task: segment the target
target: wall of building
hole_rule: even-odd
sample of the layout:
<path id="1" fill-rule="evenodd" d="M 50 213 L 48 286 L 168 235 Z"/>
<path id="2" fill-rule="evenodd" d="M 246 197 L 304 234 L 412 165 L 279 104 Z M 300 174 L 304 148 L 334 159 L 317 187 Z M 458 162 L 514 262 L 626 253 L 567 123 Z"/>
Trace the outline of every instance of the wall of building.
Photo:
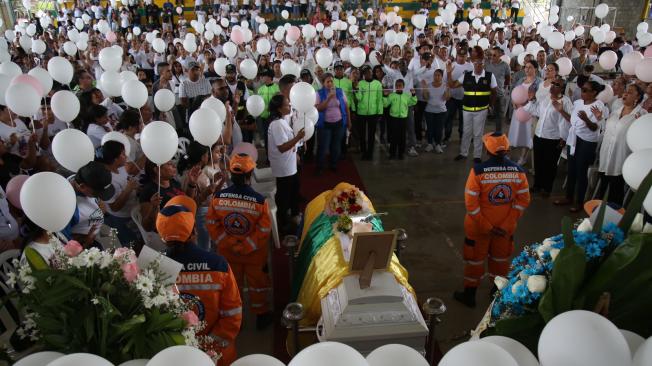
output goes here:
<path id="1" fill-rule="evenodd" d="M 605 2 L 611 7 L 615 7 L 617 9 L 610 9 L 608 16 L 602 20 L 613 27 L 622 28 L 628 38 L 634 37 L 636 32 L 636 26 L 641 22 L 643 11 L 646 5 L 646 0 L 609 0 Z M 560 20 L 565 28 L 568 24 L 566 19 L 569 15 L 574 17 L 574 21 L 586 25 L 601 25 L 600 19 L 595 18 L 593 11 L 594 7 L 604 1 L 596 0 L 557 0 L 557 4 L 560 5 Z M 583 7 L 591 9 L 579 9 Z"/>

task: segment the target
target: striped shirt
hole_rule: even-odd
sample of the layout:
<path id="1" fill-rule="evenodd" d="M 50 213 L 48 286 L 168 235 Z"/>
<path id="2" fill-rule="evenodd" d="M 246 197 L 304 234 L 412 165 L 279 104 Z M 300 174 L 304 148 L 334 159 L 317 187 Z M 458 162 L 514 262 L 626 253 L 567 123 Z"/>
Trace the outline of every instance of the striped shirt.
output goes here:
<path id="1" fill-rule="evenodd" d="M 179 89 L 179 98 L 194 98 L 198 96 L 209 95 L 211 92 L 211 86 L 209 81 L 205 77 L 201 77 L 198 81 L 194 82 L 188 79 L 181 82 Z"/>

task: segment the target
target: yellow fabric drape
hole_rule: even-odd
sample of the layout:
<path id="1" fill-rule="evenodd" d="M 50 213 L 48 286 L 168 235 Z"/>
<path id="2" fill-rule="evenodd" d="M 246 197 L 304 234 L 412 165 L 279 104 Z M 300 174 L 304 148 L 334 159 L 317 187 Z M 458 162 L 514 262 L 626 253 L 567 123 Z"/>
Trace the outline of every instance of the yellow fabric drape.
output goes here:
<path id="1" fill-rule="evenodd" d="M 297 301 L 304 305 L 304 318 L 301 323 L 302 326 L 314 326 L 321 315 L 321 299 L 341 283 L 342 279 L 350 274 L 347 263 L 344 259 L 339 239 L 334 234 L 316 254 L 311 262 L 301 287 Z M 306 234 L 312 223 L 323 211 L 327 197 L 331 191 L 325 191 L 319 195 L 307 205 L 304 216 L 304 225 L 301 243 L 304 241 Z M 415 293 L 408 281 L 408 272 L 400 263 L 397 257 L 393 254 L 389 270 L 394 275 L 398 282 L 402 285 L 416 297 Z M 341 187 L 342 182 L 336 188 Z M 367 203 L 372 207 L 371 202 Z"/>

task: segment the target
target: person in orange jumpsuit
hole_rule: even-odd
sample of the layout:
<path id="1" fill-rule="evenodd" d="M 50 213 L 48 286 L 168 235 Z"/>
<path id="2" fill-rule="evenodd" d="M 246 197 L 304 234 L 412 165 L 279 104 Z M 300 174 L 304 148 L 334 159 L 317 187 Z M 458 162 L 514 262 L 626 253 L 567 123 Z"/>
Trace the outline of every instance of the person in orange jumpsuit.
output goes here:
<path id="1" fill-rule="evenodd" d="M 466 213 L 464 222 L 465 240 L 463 251 L 464 267 L 464 290 L 453 293 L 455 299 L 470 307 L 474 307 L 476 291 L 485 273 L 485 261 L 488 257 L 489 275 L 492 281 L 497 276 L 507 276 L 510 265 L 510 257 L 513 251 L 513 236 L 518 220 L 523 214 L 530 202 L 529 186 L 525 171 L 520 166 L 508 159 L 506 155 L 509 150 L 509 140 L 504 134 L 496 132 L 483 135 L 483 141 L 489 156 L 489 160 L 473 165 L 466 183 L 465 196 Z"/>
<path id="2" fill-rule="evenodd" d="M 195 236 L 194 229 L 195 225 L 196 203 L 192 198 L 181 195 L 172 198 L 158 214 L 156 222 L 157 231 L 168 247 L 167 256 L 184 265 L 176 281 L 180 297 L 190 305 L 200 321 L 204 321 L 206 325 L 197 335 L 201 336 L 202 349 L 211 350 L 222 355 L 216 366 L 229 366 L 237 357 L 235 340 L 240 330 L 242 319 L 242 304 L 236 280 L 225 258 L 216 253 L 203 250 L 194 244 Z"/>
<path id="3" fill-rule="evenodd" d="M 256 165 L 252 158 L 245 154 L 235 154 L 231 159 L 229 168 L 233 185 L 216 193 L 211 200 L 206 218 L 208 231 L 220 254 L 224 256 L 231 266 L 241 289 L 245 288 L 244 283 L 245 277 L 249 295 L 251 311 L 257 315 L 256 324 L 257 329 L 265 329 L 273 320 L 268 304 L 271 281 L 269 276 L 264 269 L 267 267 L 268 251 L 268 245 L 271 229 L 271 222 L 268 204 L 265 197 L 255 191 L 250 185 L 251 175 Z"/>

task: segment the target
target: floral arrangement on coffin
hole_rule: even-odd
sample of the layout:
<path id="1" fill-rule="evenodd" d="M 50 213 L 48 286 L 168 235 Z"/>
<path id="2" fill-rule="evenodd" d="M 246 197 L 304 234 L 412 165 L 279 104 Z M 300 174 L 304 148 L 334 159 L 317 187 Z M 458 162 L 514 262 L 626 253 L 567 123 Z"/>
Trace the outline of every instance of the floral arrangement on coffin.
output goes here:
<path id="1" fill-rule="evenodd" d="M 606 205 L 601 205 L 592 225 L 587 218 L 574 230 L 569 217 L 562 221 L 562 233 L 526 247 L 513 261 L 507 278 L 497 277 L 494 282 L 498 290 L 494 296 L 494 300 L 474 334 L 482 336 L 499 335 L 516 339 L 536 353 L 539 336 L 545 324 L 558 314 L 571 310 L 583 309 L 597 312 L 607 317 L 620 328 L 632 331 L 646 338 L 652 335 L 652 323 L 640 320 L 649 318 L 649 310 L 652 306 L 652 253 L 652 234 L 640 232 L 643 225 L 631 225 L 641 218 L 640 211 L 644 200 L 652 184 L 652 172 L 642 182 L 619 223 L 604 223 Z"/>
<path id="2" fill-rule="evenodd" d="M 363 194 L 357 187 L 347 184 L 340 184 L 332 190 L 330 194 L 326 198 L 325 214 L 329 216 L 344 215 L 351 216 L 364 214 L 371 212 Z"/>
<path id="3" fill-rule="evenodd" d="M 78 242 L 72 240 L 63 247 L 54 236 L 49 244 L 55 246 L 55 253 L 47 263 L 34 249 L 26 248 L 24 263 L 14 262 L 18 272 L 9 274 L 8 286 L 19 289 L 12 295 L 17 297 L 23 315 L 21 327 L 16 332 L 22 338 L 28 338 L 44 349 L 66 353 L 86 352 L 98 355 L 116 364 L 135 359 L 149 359 L 165 348 L 177 345 L 200 347 L 202 339 L 197 334 L 203 327 L 196 316 L 179 297 L 168 276 L 161 271 L 157 261 L 152 262 L 145 268 L 139 268 L 134 251 L 126 248 L 120 248 L 114 251 L 101 251 L 96 248 L 84 250 Z M 220 355 L 208 354 L 216 360 Z"/>

